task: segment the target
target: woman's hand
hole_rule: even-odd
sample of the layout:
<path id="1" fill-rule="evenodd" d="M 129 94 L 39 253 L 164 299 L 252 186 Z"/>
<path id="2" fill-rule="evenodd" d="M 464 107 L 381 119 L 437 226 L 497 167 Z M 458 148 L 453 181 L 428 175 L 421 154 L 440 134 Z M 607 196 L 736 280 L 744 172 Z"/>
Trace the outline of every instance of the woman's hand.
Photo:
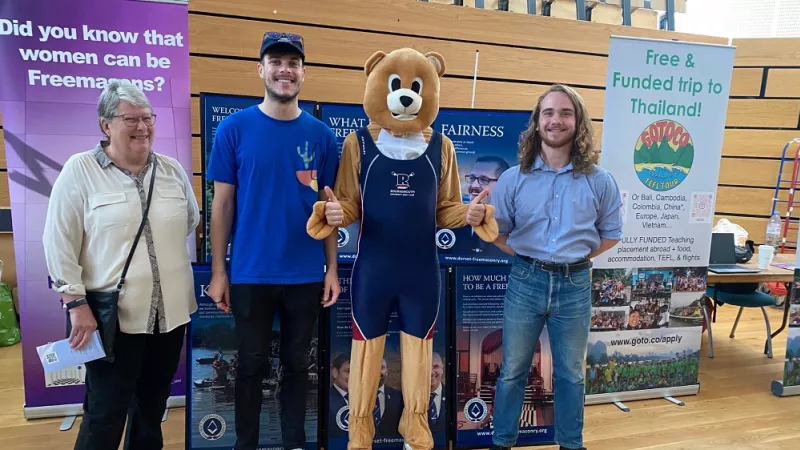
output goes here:
<path id="1" fill-rule="evenodd" d="M 72 328 L 68 341 L 72 349 L 79 350 L 86 346 L 90 342 L 92 333 L 97 329 L 97 324 L 95 319 L 89 306 L 85 304 L 74 308 L 69 311 Z"/>

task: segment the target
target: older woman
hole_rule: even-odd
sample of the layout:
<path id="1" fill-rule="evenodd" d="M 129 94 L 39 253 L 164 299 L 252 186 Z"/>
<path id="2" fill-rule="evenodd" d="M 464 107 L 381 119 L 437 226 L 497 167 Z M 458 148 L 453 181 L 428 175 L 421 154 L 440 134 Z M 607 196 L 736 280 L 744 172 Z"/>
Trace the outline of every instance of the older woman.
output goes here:
<path id="1" fill-rule="evenodd" d="M 48 270 L 67 310 L 69 341 L 74 349 L 87 345 L 94 331 L 99 330 L 108 357 L 86 364 L 86 389 L 83 418 L 75 449 L 118 449 L 127 419 L 127 449 L 162 449 L 161 421 L 179 360 L 187 323 L 196 309 L 190 255 L 186 240 L 199 223 L 198 205 L 186 172 L 176 159 L 152 152 L 156 118 L 145 95 L 133 84 L 112 80 L 101 93 L 98 104 L 99 125 L 106 138 L 93 149 L 70 157 L 53 186 L 48 208 L 43 240 Z"/>

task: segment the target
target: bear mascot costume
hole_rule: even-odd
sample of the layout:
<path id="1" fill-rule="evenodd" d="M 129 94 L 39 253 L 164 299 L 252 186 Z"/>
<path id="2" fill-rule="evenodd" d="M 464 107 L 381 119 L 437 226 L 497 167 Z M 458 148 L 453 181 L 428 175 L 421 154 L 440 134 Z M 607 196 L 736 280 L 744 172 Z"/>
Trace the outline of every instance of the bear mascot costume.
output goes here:
<path id="1" fill-rule="evenodd" d="M 486 190 L 469 204 L 463 204 L 455 150 L 451 140 L 431 128 L 438 114 L 440 79 L 446 69 L 443 57 L 434 51 L 424 54 L 408 47 L 387 53 L 375 52 L 364 65 L 367 79 L 363 105 L 370 124 L 349 134 L 345 139 L 336 183 L 333 190 L 326 186 L 328 201 L 317 202 L 307 224 L 308 235 L 322 240 L 337 227 L 343 227 L 360 220 L 357 255 L 353 265 L 351 281 L 352 322 L 353 331 L 349 385 L 349 450 L 371 449 L 375 431 L 373 415 L 390 315 L 396 309 L 400 323 L 401 372 L 404 407 L 399 426 L 407 450 L 431 450 L 434 441 L 428 425 L 428 412 L 431 401 L 432 339 L 440 302 L 440 267 L 435 239 L 436 227 L 455 228 L 470 225 L 483 241 L 493 242 L 497 237 L 498 230 L 493 207 L 479 202 L 486 196 Z"/>

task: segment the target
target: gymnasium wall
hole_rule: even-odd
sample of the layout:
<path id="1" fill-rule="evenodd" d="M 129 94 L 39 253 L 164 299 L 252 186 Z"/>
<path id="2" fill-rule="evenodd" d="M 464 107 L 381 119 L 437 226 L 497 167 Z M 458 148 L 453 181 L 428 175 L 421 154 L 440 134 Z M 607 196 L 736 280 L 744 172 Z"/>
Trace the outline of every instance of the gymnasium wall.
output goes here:
<path id="1" fill-rule="evenodd" d="M 262 96 L 264 90 L 256 66 L 261 37 L 266 30 L 277 30 L 303 34 L 307 47 L 306 78 L 300 99 L 360 104 L 363 98 L 364 76 L 363 63 L 375 51 L 407 46 L 423 51 L 439 51 L 447 62 L 447 73 L 442 81 L 442 107 L 470 107 L 472 98 L 472 80 L 477 50 L 480 56 L 474 108 L 530 111 L 542 91 L 552 82 L 571 83 L 586 100 L 595 126 L 598 147 L 601 141 L 608 38 L 613 34 L 725 44 L 727 39 L 524 14 L 462 7 L 412 0 L 235 0 L 192 0 L 189 4 L 194 182 L 196 195 L 201 200 L 201 178 L 199 93 L 206 92 Z M 800 137 L 800 84 L 791 81 L 800 79 L 800 39 L 777 39 L 764 42 L 752 40 L 734 41 L 738 47 L 727 122 L 717 204 L 718 217 L 727 217 L 747 228 L 755 242 L 762 242 L 771 202 L 782 146 L 789 138 Z M 13 247 L 10 233 L 0 235 L 0 258 L 6 262 L 3 280 L 13 285 Z M 0 151 L 0 208 L 10 207 L 4 151 Z"/>
<path id="2" fill-rule="evenodd" d="M 744 227 L 756 244 L 763 243 L 768 219 L 772 211 L 773 202 L 784 146 L 791 140 L 800 137 L 800 39 L 782 38 L 778 39 L 734 39 L 732 44 L 736 46 L 735 67 L 725 135 L 716 205 L 717 217 L 724 217 Z M 786 153 L 788 160 L 783 163 L 783 180 L 790 180 L 797 148 L 796 144 L 789 147 Z M 790 182 L 782 183 L 778 199 L 788 200 Z M 787 203 L 777 203 L 776 208 L 785 219 Z M 788 240 L 797 241 L 797 231 L 789 231 Z M 800 218 L 800 208 L 792 212 L 792 218 Z"/>

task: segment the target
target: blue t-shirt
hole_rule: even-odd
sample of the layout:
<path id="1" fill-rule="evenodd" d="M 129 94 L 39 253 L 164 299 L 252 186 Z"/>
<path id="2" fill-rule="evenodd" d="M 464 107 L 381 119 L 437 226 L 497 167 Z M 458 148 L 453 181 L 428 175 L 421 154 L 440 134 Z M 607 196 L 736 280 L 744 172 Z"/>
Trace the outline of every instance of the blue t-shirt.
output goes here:
<path id="1" fill-rule="evenodd" d="M 324 276 L 325 257 L 323 240 L 315 240 L 306 233 L 306 225 L 320 191 L 326 186 L 333 187 L 339 162 L 338 148 L 334 132 L 322 122 L 304 110 L 295 120 L 276 120 L 266 115 L 255 105 L 230 115 L 220 123 L 216 132 L 207 172 L 207 179 L 236 185 L 235 215 L 232 227 L 233 239 L 231 253 L 230 283 L 272 284 L 296 284 L 320 281 Z"/>

